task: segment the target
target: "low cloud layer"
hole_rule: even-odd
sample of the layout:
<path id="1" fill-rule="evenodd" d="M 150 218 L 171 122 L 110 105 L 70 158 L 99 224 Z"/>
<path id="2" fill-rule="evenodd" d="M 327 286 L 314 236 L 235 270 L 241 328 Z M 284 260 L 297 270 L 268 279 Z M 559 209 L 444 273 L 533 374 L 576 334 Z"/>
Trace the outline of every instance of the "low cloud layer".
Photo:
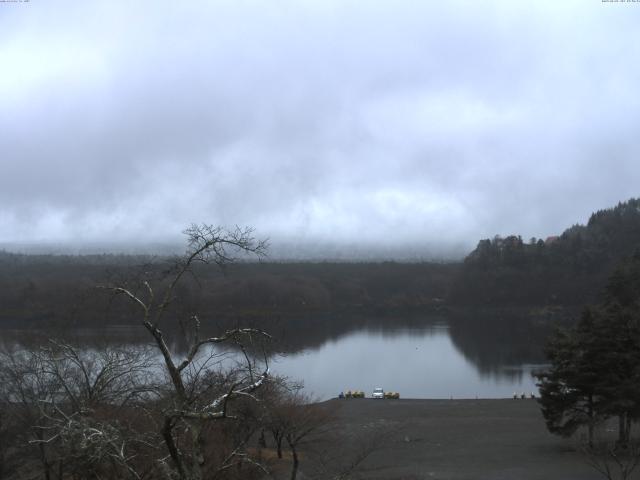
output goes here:
<path id="1" fill-rule="evenodd" d="M 275 2 L 37 2 L 0 4 L 0 243 L 174 242 L 188 223 L 249 224 L 277 245 L 358 245 L 380 248 L 474 245 L 479 238 L 511 233 L 544 237 L 587 219 L 589 213 L 637 195 L 640 182 L 640 94 L 640 30 L 640 4 L 592 1 L 482 2 L 365 2 L 280 0 Z"/>

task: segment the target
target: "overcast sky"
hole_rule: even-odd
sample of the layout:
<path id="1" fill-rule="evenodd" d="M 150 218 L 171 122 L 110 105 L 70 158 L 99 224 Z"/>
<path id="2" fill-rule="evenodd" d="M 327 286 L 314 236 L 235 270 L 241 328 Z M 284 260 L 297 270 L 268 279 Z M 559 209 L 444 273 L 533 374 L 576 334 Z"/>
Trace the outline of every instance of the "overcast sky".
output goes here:
<path id="1" fill-rule="evenodd" d="M 61 1 L 0 2 L 0 243 L 173 242 L 190 222 L 251 225 L 275 244 L 322 244 L 394 247 L 444 244 L 473 247 L 479 238 L 516 233 L 525 237 L 554 235 L 572 224 L 585 222 L 593 211 L 640 194 L 640 3 L 615 3 L 598 0 L 470 1 L 286 1 Z"/>

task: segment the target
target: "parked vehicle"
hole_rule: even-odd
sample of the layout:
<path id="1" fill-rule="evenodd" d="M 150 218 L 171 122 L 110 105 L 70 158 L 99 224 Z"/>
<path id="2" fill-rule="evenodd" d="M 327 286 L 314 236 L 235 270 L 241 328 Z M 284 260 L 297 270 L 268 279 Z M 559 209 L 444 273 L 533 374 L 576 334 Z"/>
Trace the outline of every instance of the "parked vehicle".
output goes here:
<path id="1" fill-rule="evenodd" d="M 384 397 L 384 392 L 383 388 L 379 387 L 375 387 L 372 394 L 372 398 L 377 399 L 383 399 Z"/>

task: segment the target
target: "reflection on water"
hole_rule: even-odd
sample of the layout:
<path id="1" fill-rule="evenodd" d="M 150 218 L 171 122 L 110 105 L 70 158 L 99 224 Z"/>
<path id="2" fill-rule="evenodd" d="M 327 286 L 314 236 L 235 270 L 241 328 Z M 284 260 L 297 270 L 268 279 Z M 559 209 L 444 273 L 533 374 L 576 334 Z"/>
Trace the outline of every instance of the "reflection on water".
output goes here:
<path id="1" fill-rule="evenodd" d="M 355 331 L 336 340 L 330 340 L 319 347 L 276 359 L 272 365 L 274 372 L 304 381 L 306 390 L 323 399 L 333 397 L 341 391 L 358 389 L 370 394 L 374 387 L 380 386 L 386 390 L 397 391 L 405 398 L 491 398 L 510 397 L 514 391 L 530 393 L 537 390 L 530 374 L 535 365 L 514 365 L 488 370 L 479 369 L 457 349 L 451 339 L 449 327 L 444 323 L 419 328 L 371 329 Z"/>
<path id="2" fill-rule="evenodd" d="M 522 317 L 474 313 L 433 317 L 363 317 L 321 316 L 274 324 L 255 325 L 270 332 L 278 340 L 273 348 L 291 352 L 287 355 L 272 357 L 271 364 L 273 372 L 303 381 L 308 391 L 323 399 L 337 396 L 340 391 L 362 390 L 369 394 L 374 387 L 380 386 L 386 390 L 397 391 L 405 398 L 492 398 L 509 397 L 516 393 L 537 391 L 531 374 L 544 360 L 541 347 L 552 325 Z M 135 325 L 122 327 L 111 326 L 99 331 L 74 329 L 66 335 L 75 343 L 86 344 L 89 348 L 94 343 L 148 344 L 150 339 L 142 327 Z M 21 332 L 13 338 L 20 343 L 36 344 L 46 342 L 48 333 Z M 184 351 L 185 342 L 180 342 L 180 331 L 166 331 L 172 351 Z M 11 343 L 5 330 L 2 336 Z"/>

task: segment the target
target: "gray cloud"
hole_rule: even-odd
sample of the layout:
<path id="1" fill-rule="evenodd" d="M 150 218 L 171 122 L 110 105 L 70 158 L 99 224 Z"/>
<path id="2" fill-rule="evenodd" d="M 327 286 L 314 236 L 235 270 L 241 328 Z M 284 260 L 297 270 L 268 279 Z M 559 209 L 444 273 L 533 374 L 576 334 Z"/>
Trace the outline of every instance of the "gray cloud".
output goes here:
<path id="1" fill-rule="evenodd" d="M 587 218 L 589 212 L 637 195 L 640 178 L 638 129 L 639 111 L 640 5 L 577 1 L 520 3 L 490 2 L 299 2 L 281 0 L 274 2 L 79 2 L 0 4 L 0 242 L 64 241 L 173 241 L 188 222 L 251 224 L 272 241 L 376 245 L 473 245 L 478 239 L 499 233 L 546 236 Z"/>

